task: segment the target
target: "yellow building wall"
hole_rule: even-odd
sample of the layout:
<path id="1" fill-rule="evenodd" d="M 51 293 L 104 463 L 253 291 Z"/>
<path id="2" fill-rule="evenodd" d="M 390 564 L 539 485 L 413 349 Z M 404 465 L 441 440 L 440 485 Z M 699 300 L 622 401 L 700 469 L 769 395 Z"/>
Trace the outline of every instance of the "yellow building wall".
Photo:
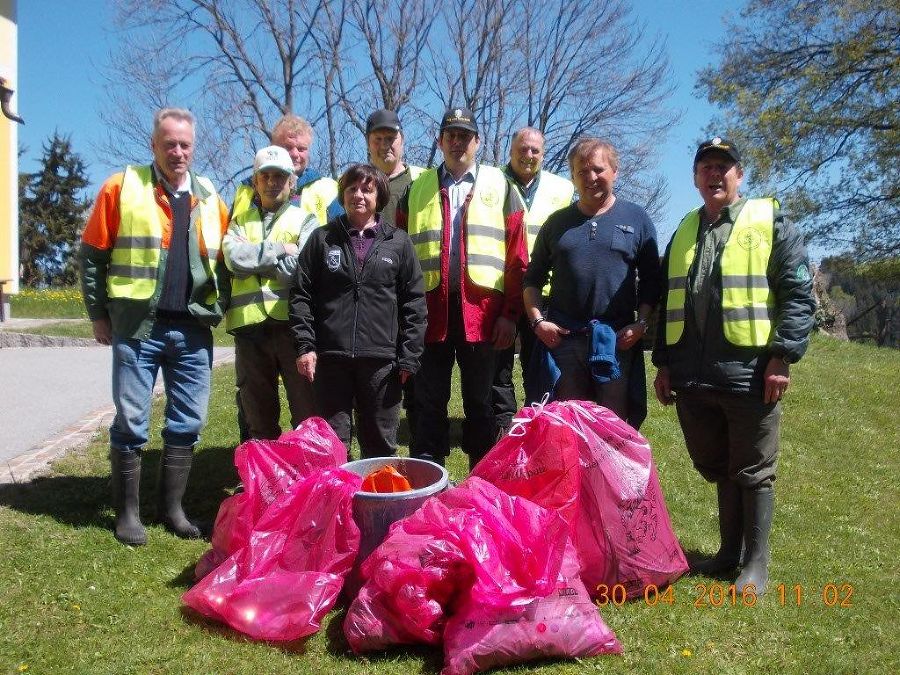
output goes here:
<path id="1" fill-rule="evenodd" d="M 18 199 L 17 178 L 18 174 L 17 139 L 17 124 L 0 115 L 0 280 L 11 280 L 3 285 L 4 294 L 18 292 Z M 18 90 L 16 0 L 0 0 L 0 74 L 14 90 Z M 10 107 L 12 111 L 18 112 L 17 95 L 14 93 Z"/>

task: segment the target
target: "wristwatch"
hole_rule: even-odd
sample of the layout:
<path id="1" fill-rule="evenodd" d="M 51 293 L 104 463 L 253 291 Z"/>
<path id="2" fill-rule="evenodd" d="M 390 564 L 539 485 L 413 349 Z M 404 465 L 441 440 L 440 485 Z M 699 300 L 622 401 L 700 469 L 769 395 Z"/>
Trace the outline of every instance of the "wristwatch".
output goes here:
<path id="1" fill-rule="evenodd" d="M 538 317 L 534 319 L 530 322 L 530 326 L 532 330 L 536 329 L 537 325 L 546 320 L 544 316 L 538 316 Z"/>

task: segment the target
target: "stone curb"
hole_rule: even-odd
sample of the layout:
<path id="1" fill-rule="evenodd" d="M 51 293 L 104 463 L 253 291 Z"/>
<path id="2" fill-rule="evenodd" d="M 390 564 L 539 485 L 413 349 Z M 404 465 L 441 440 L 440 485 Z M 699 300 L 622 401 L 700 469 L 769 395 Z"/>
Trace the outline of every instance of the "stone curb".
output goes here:
<path id="1" fill-rule="evenodd" d="M 5 348 L 59 347 L 97 347 L 101 346 L 92 338 L 64 337 L 4 331 L 0 332 L 0 349 Z"/>
<path id="2" fill-rule="evenodd" d="M 46 473 L 49 469 L 50 463 L 68 452 L 85 447 L 111 422 L 115 414 L 115 406 L 107 406 L 93 412 L 22 454 L 6 462 L 5 466 L 0 467 L 0 485 L 26 483 Z M 234 362 L 234 352 L 214 355 L 213 368 Z M 160 378 L 154 390 L 154 397 L 164 394 L 164 386 Z"/>

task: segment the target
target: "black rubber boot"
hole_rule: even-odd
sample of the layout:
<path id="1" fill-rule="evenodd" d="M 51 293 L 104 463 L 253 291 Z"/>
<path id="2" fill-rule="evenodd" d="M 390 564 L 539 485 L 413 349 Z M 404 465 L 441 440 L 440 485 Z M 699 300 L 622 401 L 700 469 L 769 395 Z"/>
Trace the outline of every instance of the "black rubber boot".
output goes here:
<path id="1" fill-rule="evenodd" d="M 193 448 L 171 447 L 164 447 L 160 463 L 158 487 L 158 518 L 165 528 L 179 537 L 187 539 L 200 539 L 203 535 L 199 527 L 188 519 L 182 507 L 182 499 L 185 492 L 193 458 Z"/>
<path id="2" fill-rule="evenodd" d="M 774 489 L 770 486 L 743 491 L 744 527 L 745 537 L 746 559 L 740 574 L 735 582 L 736 588 L 740 591 L 751 584 L 755 587 L 755 593 L 760 596 L 765 592 L 768 579 L 768 566 L 770 558 L 769 547 L 769 537 L 771 529 L 774 506 Z"/>
<path id="3" fill-rule="evenodd" d="M 699 561 L 691 565 L 691 573 L 709 576 L 729 572 L 737 568 L 740 562 L 743 542 L 742 491 L 737 483 L 727 479 L 717 483 L 718 512 L 720 537 L 720 547 L 718 552 L 710 559 Z"/>
<path id="4" fill-rule="evenodd" d="M 127 545 L 136 546 L 146 545 L 147 540 L 146 531 L 140 520 L 139 505 L 139 497 L 141 466 L 141 456 L 139 451 L 112 448 L 110 452 L 112 495 L 115 514 L 114 532 L 116 539 Z"/>

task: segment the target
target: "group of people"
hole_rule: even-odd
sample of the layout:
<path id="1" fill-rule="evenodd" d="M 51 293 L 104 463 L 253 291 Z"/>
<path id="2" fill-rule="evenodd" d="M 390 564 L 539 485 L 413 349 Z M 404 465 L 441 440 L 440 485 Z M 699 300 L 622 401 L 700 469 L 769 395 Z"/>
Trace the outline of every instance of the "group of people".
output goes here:
<path id="1" fill-rule="evenodd" d="M 804 355 L 815 305 L 802 237 L 782 215 L 775 199 L 745 199 L 739 191 L 744 171 L 735 145 L 716 137 L 698 146 L 692 171 L 703 205 L 685 216 L 660 261 L 656 230 L 644 208 L 615 195 L 619 156 L 613 144 L 596 138 L 580 138 L 568 154 L 571 181 L 543 170 L 544 136 L 529 126 L 512 135 L 509 163 L 501 169 L 478 162 L 479 128 L 473 112 L 463 107 L 448 110 L 440 120 L 437 141 L 444 161 L 428 170 L 404 163 L 404 134 L 396 112 L 378 109 L 366 121 L 369 162 L 350 165 L 337 182 L 308 168 L 313 131 L 303 119 L 288 114 L 272 128 L 272 144 L 256 153 L 252 176 L 239 186 L 229 211 L 208 180 L 190 170 L 194 148 L 194 120 L 187 110 L 168 108 L 156 112 L 150 144 L 154 160 L 149 166 L 130 166 L 104 183 L 84 232 L 81 253 L 84 298 L 97 341 L 112 345 L 115 418 L 109 431 L 117 539 L 133 546 L 147 542 L 138 507 L 141 453 L 147 442 L 152 387 L 161 368 L 167 393 L 159 490 L 159 519 L 179 537 L 202 536 L 180 504 L 208 405 L 212 346 L 210 327 L 222 320 L 235 339 L 238 415 L 246 437 L 265 439 L 280 435 L 279 380 L 284 385 L 293 427 L 314 413 L 325 418 L 348 448 L 354 425 L 363 457 L 394 455 L 401 405 L 405 402 L 410 431 L 410 455 L 443 464 L 450 452 L 448 411 L 453 363 L 458 364 L 463 407 L 462 448 L 473 467 L 507 429 L 520 403 L 513 387 L 516 336 L 527 399 L 592 399 L 638 427 L 646 414 L 644 361 L 641 344 L 658 305 L 654 387 L 660 403 L 675 403 L 691 458 L 702 476 L 718 485 L 721 550 L 696 568 L 710 574 L 743 567 L 738 582 L 765 588 L 781 408 L 791 365 Z"/>

